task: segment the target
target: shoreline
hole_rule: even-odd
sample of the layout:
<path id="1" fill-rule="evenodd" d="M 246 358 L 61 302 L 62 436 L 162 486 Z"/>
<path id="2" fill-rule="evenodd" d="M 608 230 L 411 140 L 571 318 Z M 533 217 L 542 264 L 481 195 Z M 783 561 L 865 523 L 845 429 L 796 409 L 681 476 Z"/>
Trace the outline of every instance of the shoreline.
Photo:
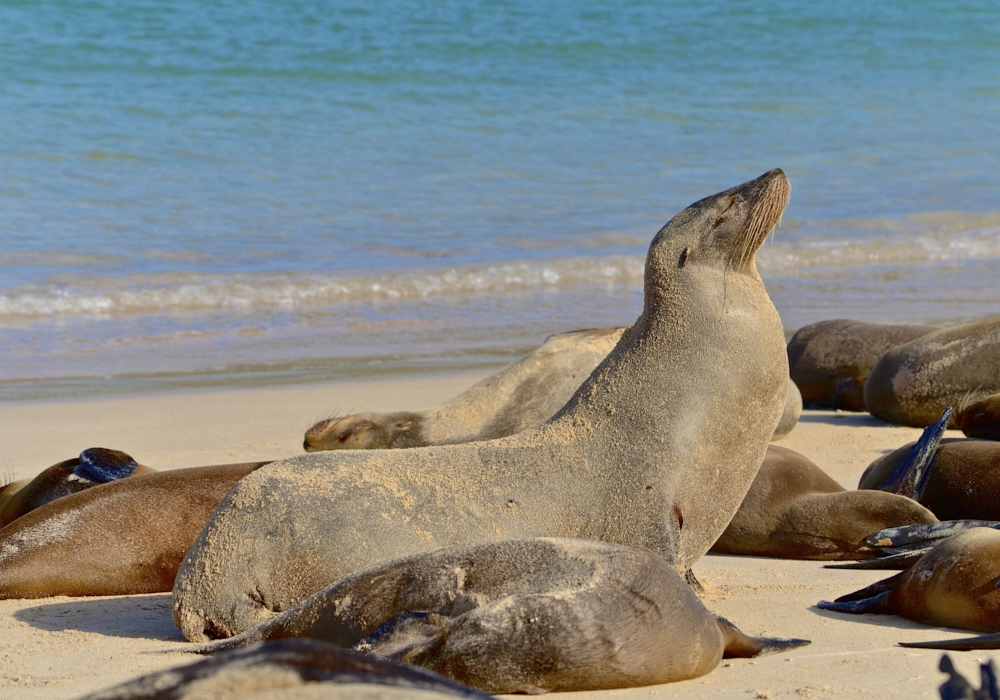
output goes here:
<path id="1" fill-rule="evenodd" d="M 967 632 L 928 627 L 892 616 L 848 616 L 818 610 L 812 606 L 885 577 L 892 572 L 827 570 L 822 563 L 709 554 L 695 565 L 695 572 L 706 587 L 705 604 L 749 633 L 812 639 L 811 646 L 755 660 L 727 659 L 705 677 L 668 685 L 573 694 L 588 698 L 648 697 L 661 694 L 671 697 L 821 698 L 866 695 L 883 698 L 934 698 L 945 676 L 936 670 L 941 652 L 898 648 L 897 641 L 966 636 Z M 160 469 L 249 460 L 281 458 L 302 454 L 300 440 L 311 422 L 333 412 L 424 408 L 446 401 L 479 379 L 481 373 L 332 383 L 306 387 L 263 388 L 88 400 L 55 401 L 0 405 L 0 465 L 21 479 L 95 444 L 125 450 L 142 463 Z M 201 659 L 181 652 L 185 645 L 172 619 L 169 593 L 138 596 L 0 601 L 0 697 L 12 700 L 58 700 L 77 697 L 149 672 Z M 862 471 L 875 458 L 917 437 L 921 430 L 888 424 L 867 414 L 806 410 L 792 433 L 776 443 L 805 454 L 846 488 L 854 488 Z M 993 657 L 993 653 L 951 654 L 960 671 L 978 680 L 976 659 Z"/>

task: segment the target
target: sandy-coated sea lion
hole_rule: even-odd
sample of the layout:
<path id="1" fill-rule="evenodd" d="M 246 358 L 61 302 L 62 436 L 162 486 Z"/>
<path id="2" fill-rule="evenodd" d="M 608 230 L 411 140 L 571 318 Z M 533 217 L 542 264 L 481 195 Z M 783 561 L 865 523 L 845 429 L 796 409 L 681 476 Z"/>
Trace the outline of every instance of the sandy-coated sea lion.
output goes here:
<path id="1" fill-rule="evenodd" d="M 847 491 L 803 455 L 781 446 L 770 445 L 757 476 L 732 521 L 712 548 L 716 552 L 732 554 L 815 560 L 853 560 L 878 556 L 879 552 L 868 545 L 864 539 L 875 531 L 903 525 L 938 522 L 933 513 L 907 497 L 880 491 Z"/>
<path id="2" fill-rule="evenodd" d="M 242 478 L 267 462 L 260 462 L 152 472 L 97 485 L 42 505 L 0 529 L 0 598 L 34 598 L 61 595 L 72 596 L 117 595 L 170 591 L 181 559 L 223 496 Z"/>
<path id="3" fill-rule="evenodd" d="M 712 671 L 724 655 L 746 657 L 778 652 L 809 643 L 804 640 L 751 637 L 710 613 L 667 561 L 646 549 L 594 541 L 567 539 L 508 540 L 439 550 L 369 566 L 320 591 L 293 608 L 238 636 L 198 648 L 202 653 L 288 637 L 317 638 L 379 657 L 414 664 L 489 693 L 597 690 L 659 684 L 698 677 Z"/>
<path id="4" fill-rule="evenodd" d="M 800 328 L 790 340 L 787 347 L 791 379 L 798 385 L 805 405 L 855 411 L 865 411 L 864 384 L 872 368 L 887 351 L 938 329 L 934 326 L 919 324 L 875 323 L 849 319 L 834 319 L 811 324 Z"/>
<path id="5" fill-rule="evenodd" d="M 697 202 L 674 217 L 654 238 L 646 260 L 644 312 L 563 409 L 544 425 L 500 440 L 402 450 L 360 450 L 314 453 L 275 463 L 246 478 L 227 495 L 184 560 L 174 588 L 174 618 L 188 639 L 198 641 L 241 633 L 334 581 L 375 562 L 449 546 L 504 539 L 546 536 L 604 540 L 649 547 L 684 572 L 713 545 L 733 516 L 753 480 L 784 407 L 788 377 L 782 325 L 757 273 L 754 256 L 786 206 L 791 187 L 785 174 L 776 169 L 752 181 Z"/>
<path id="6" fill-rule="evenodd" d="M 625 328 L 611 328 L 574 331 L 550 336 L 538 349 L 487 378 L 440 406 L 423 411 L 371 412 L 347 415 L 318 422 L 305 433 L 303 448 L 308 452 L 342 449 L 389 449 L 465 443 L 505 437 L 540 425 L 565 405 L 582 383 L 615 346 Z M 802 398 L 796 385 L 789 379 L 784 411 L 771 439 L 776 440 L 788 434 L 801 416 Z"/>
<path id="7" fill-rule="evenodd" d="M 85 696 L 82 700 L 432 700 L 439 698 L 465 698 L 469 700 L 490 700 L 491 696 L 459 684 L 433 673 L 404 664 L 378 659 L 313 639 L 286 639 L 226 653 L 192 664 L 162 670 L 133 679 L 115 687 Z"/>
<path id="8" fill-rule="evenodd" d="M 925 554 L 909 569 L 831 602 L 821 601 L 818 608 L 855 614 L 895 614 L 924 624 L 988 632 L 1000 632 L 1000 590 L 997 585 L 1000 574 L 1000 531 L 989 528 L 973 528 L 944 539 Z M 929 646 L 937 643 L 908 643 L 904 646 Z"/>
<path id="9" fill-rule="evenodd" d="M 1000 392 L 985 397 L 960 408 L 955 418 L 956 425 L 967 437 L 998 441 L 1000 441 Z"/>
<path id="10" fill-rule="evenodd" d="M 923 427 L 932 424 L 945 408 L 966 406 L 990 395 L 1000 392 L 1000 317 L 988 320 L 942 328 L 887 351 L 872 370 L 865 384 L 865 403 L 872 414 L 894 423 Z"/>
<path id="11" fill-rule="evenodd" d="M 906 444 L 889 454 L 874 460 L 862 474 L 857 488 L 887 490 L 912 498 L 930 510 L 941 520 L 1000 520 L 1000 442 L 967 438 L 939 438 L 937 442 L 920 451 L 920 441 Z M 906 480 L 897 487 L 892 487 L 889 483 L 893 476 Z M 915 470 L 912 465 L 919 457 L 923 462 Z M 903 462 L 911 462 L 909 469 Z M 948 424 L 945 420 L 940 431 Z"/>
<path id="12" fill-rule="evenodd" d="M 78 458 L 63 461 L 44 470 L 34 478 L 8 483 L 0 488 L 0 527 L 53 500 L 100 484 L 138 474 L 150 473 L 157 470 L 139 464 L 129 455 L 120 451 L 104 448 L 89 448 L 81 453 Z"/>

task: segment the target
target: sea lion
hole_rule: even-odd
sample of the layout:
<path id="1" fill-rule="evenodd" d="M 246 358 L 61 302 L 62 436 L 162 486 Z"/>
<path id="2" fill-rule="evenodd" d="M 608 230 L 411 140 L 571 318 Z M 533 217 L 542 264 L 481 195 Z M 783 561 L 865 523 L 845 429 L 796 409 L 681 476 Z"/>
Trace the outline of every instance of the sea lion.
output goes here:
<path id="1" fill-rule="evenodd" d="M 834 319 L 811 324 L 800 328 L 788 343 L 787 350 L 791 377 L 801 392 L 803 402 L 808 406 L 865 412 L 863 389 L 868 374 L 885 352 L 938 329 L 934 326 L 919 324 L 877 323 L 848 319 Z"/>
<path id="2" fill-rule="evenodd" d="M 306 452 L 342 449 L 379 449 L 408 448 L 482 441 L 504 437 L 538 426 L 551 417 L 569 400 L 582 383 L 615 346 L 625 328 L 611 328 L 574 331 L 550 336 L 539 348 L 487 378 L 440 406 L 422 411 L 403 411 L 384 413 L 367 412 L 322 420 L 306 430 L 303 445 Z M 802 400 L 798 389 L 789 378 L 784 411 L 771 440 L 776 440 L 788 434 L 801 416 Z"/>
<path id="3" fill-rule="evenodd" d="M 865 384 L 864 396 L 866 405 L 872 414 L 894 423 L 923 427 L 932 424 L 945 407 L 967 405 L 987 396 L 1000 392 L 1000 318 L 939 329 L 887 351 L 871 371 Z"/>
<path id="4" fill-rule="evenodd" d="M 782 325 L 757 273 L 754 256 L 789 201 L 790 185 L 784 173 L 776 169 L 755 180 L 700 201 L 681 212 L 655 236 L 647 256 L 643 313 L 562 410 L 543 426 L 493 441 L 400 450 L 360 450 L 314 453 L 271 464 L 243 480 L 225 498 L 185 558 L 174 587 L 174 619 L 190 641 L 239 634 L 336 580 L 372 563 L 452 545 L 537 536 L 578 537 L 649 547 L 685 572 L 720 537 L 753 480 L 784 407 L 788 376 Z"/>
<path id="5" fill-rule="evenodd" d="M 465 698 L 469 700 L 493 700 L 491 696 L 424 670 L 350 651 L 314 639 L 286 639 L 222 654 L 193 664 L 166 669 L 139 677 L 112 688 L 88 695 L 79 700 L 255 700 L 433 700 L 439 698 Z"/>
<path id="6" fill-rule="evenodd" d="M 922 446 L 920 441 L 909 443 L 888 454 L 873 461 L 862 474 L 857 488 L 886 490 L 914 499 L 932 512 L 941 520 L 1000 520 L 1000 442 L 965 438 L 938 438 L 937 442 Z M 936 423 L 939 437 L 948 422 L 947 418 Z M 893 476 L 898 484 L 893 485 Z"/>
<path id="7" fill-rule="evenodd" d="M 1000 441 L 1000 392 L 986 397 L 962 407 L 955 418 L 956 427 L 961 430 L 967 437 L 998 441 Z"/>
<path id="8" fill-rule="evenodd" d="M 855 614 L 895 614 L 924 624 L 988 632 L 1000 632 L 1000 589 L 996 586 L 1000 573 L 1000 532 L 990 528 L 973 528 L 944 539 L 925 554 L 909 569 L 831 602 L 820 601 L 818 608 Z"/>
<path id="9" fill-rule="evenodd" d="M 0 527 L 52 500 L 104 483 L 136 474 L 152 473 L 157 470 L 137 463 L 126 453 L 105 448 L 89 448 L 81 453 L 77 459 L 66 460 L 46 469 L 34 478 L 13 482 L 0 487 Z"/>
<path id="10" fill-rule="evenodd" d="M 0 598 L 35 598 L 59 595 L 74 596 L 119 595 L 170 591 L 181 559 L 223 496 L 242 478 L 267 462 L 260 462 L 152 472 L 102 484 L 50 501 L 0 529 Z"/>
<path id="11" fill-rule="evenodd" d="M 866 544 L 865 537 L 878 530 L 903 525 L 938 522 L 935 515 L 909 498 L 880 491 L 847 491 L 806 457 L 789 449 L 771 444 L 768 449 L 758 474 L 729 526 L 713 546 L 712 551 L 730 554 L 818 560 L 853 560 L 878 556 L 879 552 Z"/>
<path id="12" fill-rule="evenodd" d="M 702 676 L 716 667 L 724 655 L 747 657 L 782 651 L 809 643 L 804 640 L 751 637 L 710 613 L 669 563 L 649 550 L 595 541 L 564 539 L 511 540 L 443 549 L 370 566 L 327 587 L 291 609 L 234 638 L 197 648 L 203 653 L 288 637 L 312 637 L 384 658 L 410 663 L 490 693 L 531 693 L 622 688 L 667 683 Z"/>

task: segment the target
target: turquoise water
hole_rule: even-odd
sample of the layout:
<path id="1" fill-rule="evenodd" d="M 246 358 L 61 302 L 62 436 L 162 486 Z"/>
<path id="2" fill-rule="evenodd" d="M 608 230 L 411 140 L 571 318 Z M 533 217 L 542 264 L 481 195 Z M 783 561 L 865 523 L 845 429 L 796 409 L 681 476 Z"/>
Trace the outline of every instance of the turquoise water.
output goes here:
<path id="1" fill-rule="evenodd" d="M 207 385 L 283 383 L 387 373 L 494 367 L 538 344 L 549 333 L 578 327 L 629 324 L 640 311 L 642 256 L 654 232 L 684 205 L 777 166 L 789 173 L 794 193 L 782 227 L 759 256 L 761 271 L 789 332 L 805 323 L 837 316 L 944 323 L 981 318 L 1000 311 L 1000 10 L 991 2 L 811 4 L 765 0 L 714 3 L 582 2 L 195 3 L 173 2 L 0 2 L 0 399 L 12 400 Z"/>

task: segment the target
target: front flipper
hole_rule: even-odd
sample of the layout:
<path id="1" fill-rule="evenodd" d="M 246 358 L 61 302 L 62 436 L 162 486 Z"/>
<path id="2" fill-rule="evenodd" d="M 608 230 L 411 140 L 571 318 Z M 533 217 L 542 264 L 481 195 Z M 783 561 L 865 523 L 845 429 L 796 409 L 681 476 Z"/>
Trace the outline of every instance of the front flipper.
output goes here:
<path id="1" fill-rule="evenodd" d="M 891 590 L 887 590 L 872 597 L 852 600 L 822 601 L 818 602 L 815 606 L 821 609 L 850 614 L 892 614 L 888 606 Z"/>
<path id="2" fill-rule="evenodd" d="M 130 476 L 138 466 L 137 462 L 129 455 L 123 452 L 106 448 L 97 447 L 84 450 L 79 456 L 79 464 L 74 471 L 80 476 L 99 483 L 105 483 Z"/>
<path id="3" fill-rule="evenodd" d="M 900 642 L 899 646 L 910 648 L 938 649 L 960 651 L 981 650 L 1000 649 L 1000 633 L 995 633 L 950 640 L 944 640 L 924 642 Z"/>
<path id="4" fill-rule="evenodd" d="M 930 473 L 930 469 L 937 455 L 937 449 L 951 419 L 953 408 L 948 406 L 937 421 L 926 428 L 920 438 L 882 486 L 878 487 L 880 490 L 905 496 L 918 502 L 925 491 Z"/>
<path id="5" fill-rule="evenodd" d="M 811 640 L 792 638 L 760 637 L 748 635 L 740 630 L 731 622 L 720 616 L 715 616 L 725 639 L 724 658 L 754 658 L 778 653 L 811 644 Z"/>

